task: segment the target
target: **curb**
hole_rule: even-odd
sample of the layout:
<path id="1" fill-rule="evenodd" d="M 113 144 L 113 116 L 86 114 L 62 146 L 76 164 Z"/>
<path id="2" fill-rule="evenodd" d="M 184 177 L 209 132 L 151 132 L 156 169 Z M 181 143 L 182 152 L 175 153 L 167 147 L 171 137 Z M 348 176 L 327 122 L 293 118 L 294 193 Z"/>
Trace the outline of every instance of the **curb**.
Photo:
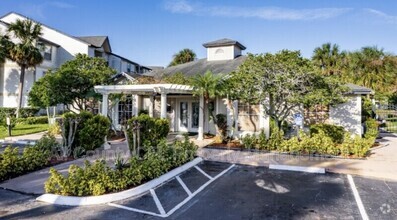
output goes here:
<path id="1" fill-rule="evenodd" d="M 125 199 L 136 196 L 140 195 L 151 189 L 156 187 L 171 179 L 185 171 L 193 167 L 204 160 L 200 156 L 191 161 L 164 174 L 159 177 L 137 187 L 120 192 L 96 196 L 79 197 L 75 196 L 64 196 L 52 194 L 44 194 L 35 199 L 38 201 L 54 204 L 60 205 L 73 206 L 84 206 L 91 205 L 104 204 Z"/>
<path id="2" fill-rule="evenodd" d="M 269 169 L 281 170 L 294 171 L 306 172 L 310 173 L 314 173 L 325 174 L 325 168 L 315 167 L 309 167 L 295 166 L 285 165 L 269 164 Z"/>

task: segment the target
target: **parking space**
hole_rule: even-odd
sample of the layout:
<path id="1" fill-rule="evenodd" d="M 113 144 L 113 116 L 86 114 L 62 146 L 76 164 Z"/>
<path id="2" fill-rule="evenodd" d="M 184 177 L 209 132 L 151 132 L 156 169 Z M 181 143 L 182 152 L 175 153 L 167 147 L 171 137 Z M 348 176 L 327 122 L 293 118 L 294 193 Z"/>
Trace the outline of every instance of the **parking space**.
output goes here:
<path id="1" fill-rule="evenodd" d="M 10 198 L 9 202 L 1 202 L 3 193 L 0 189 L 0 205 L 4 215 L 0 214 L 0 219 L 21 219 L 25 218 L 46 219 L 63 219 L 67 218 L 80 219 L 228 219 L 362 219 L 358 204 L 348 179 L 346 175 L 332 174 L 314 174 L 298 172 L 271 170 L 264 167 L 256 167 L 237 165 L 230 169 L 231 164 L 205 161 L 196 168 L 192 168 L 179 176 L 179 180 L 174 179 L 153 190 L 139 197 L 116 202 L 115 206 L 107 205 L 84 207 L 67 207 L 50 205 L 34 201 L 30 196 L 14 194 L 9 192 L 5 198 Z M 363 206 L 370 219 L 397 219 L 396 210 L 396 197 L 397 183 L 379 180 L 353 176 L 357 191 L 362 201 Z M 159 209 L 159 203 L 165 212 L 168 217 L 164 217 Z M 208 184 L 210 178 L 219 177 Z M 16 202 L 18 195 L 22 198 Z M 185 188 L 181 183 L 185 183 Z M 157 202 L 153 197 L 157 197 Z"/>

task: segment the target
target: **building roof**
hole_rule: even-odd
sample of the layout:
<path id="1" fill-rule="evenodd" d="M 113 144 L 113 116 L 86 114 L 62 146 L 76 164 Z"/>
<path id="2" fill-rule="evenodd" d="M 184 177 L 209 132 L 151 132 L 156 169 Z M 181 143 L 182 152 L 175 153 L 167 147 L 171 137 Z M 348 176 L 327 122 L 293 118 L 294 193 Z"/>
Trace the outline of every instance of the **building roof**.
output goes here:
<path id="1" fill-rule="evenodd" d="M 206 48 L 214 47 L 227 46 L 235 45 L 238 46 L 241 50 L 245 50 L 247 48 L 239 42 L 238 41 L 226 38 L 222 38 L 224 39 L 221 39 L 205 43 L 202 45 Z"/>
<path id="2" fill-rule="evenodd" d="M 102 47 L 102 46 L 108 38 L 107 36 L 83 36 L 79 37 L 75 37 L 85 42 L 90 44 L 95 47 L 99 47 L 98 48 Z"/>
<path id="3" fill-rule="evenodd" d="M 14 12 L 10 12 L 4 15 L 5 16 L 0 17 L 1 20 L 9 15 L 14 14 L 24 18 L 24 19 L 28 19 L 31 20 L 36 23 L 41 25 L 42 26 L 57 32 L 73 39 L 78 41 L 79 42 L 90 45 L 90 44 L 75 37 L 61 31 L 55 28 L 48 26 L 37 21 L 24 15 Z"/>
<path id="4" fill-rule="evenodd" d="M 151 94 L 154 93 L 175 93 L 192 94 L 193 88 L 193 87 L 187 85 L 171 84 L 137 84 L 133 85 L 99 85 L 94 87 L 94 88 L 97 93 L 106 94 L 116 94 L 125 93 L 136 94 L 144 92 Z"/>
<path id="5" fill-rule="evenodd" d="M 207 62 L 207 58 L 197 60 L 175 66 L 170 67 L 160 70 L 155 70 L 145 75 L 152 75 L 150 76 L 160 77 L 173 74 L 180 72 L 187 76 L 193 76 L 197 74 L 203 74 L 209 70 L 215 74 L 227 74 L 237 69 L 245 60 L 247 56 L 239 56 L 232 60 L 208 61 Z"/>
<path id="6" fill-rule="evenodd" d="M 346 84 L 346 85 L 350 90 L 349 94 L 363 94 L 361 95 L 368 94 L 373 94 L 374 92 L 374 91 L 366 87 L 360 86 L 355 84 L 349 83 Z"/>

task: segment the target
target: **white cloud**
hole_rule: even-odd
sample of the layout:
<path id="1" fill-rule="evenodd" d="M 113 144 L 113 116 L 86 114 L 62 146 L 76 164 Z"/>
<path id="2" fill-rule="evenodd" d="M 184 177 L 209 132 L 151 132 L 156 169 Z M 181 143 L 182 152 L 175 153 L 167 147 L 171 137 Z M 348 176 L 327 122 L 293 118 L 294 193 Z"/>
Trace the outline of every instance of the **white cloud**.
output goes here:
<path id="1" fill-rule="evenodd" d="M 165 9 L 174 13 L 189 13 L 193 11 L 193 6 L 189 4 L 189 3 L 184 0 L 169 0 L 171 1 L 167 1 L 165 5 Z"/>
<path id="2" fill-rule="evenodd" d="M 371 14 L 383 19 L 387 22 L 395 24 L 397 24 L 397 16 L 389 15 L 381 11 L 369 8 L 363 10 Z"/>
<path id="3" fill-rule="evenodd" d="M 70 4 L 58 1 L 48 1 L 50 2 L 45 2 L 41 4 L 30 4 L 26 3 L 21 6 L 23 12 L 27 15 L 44 19 L 45 17 L 46 11 L 52 8 L 67 9 L 74 8 L 75 6 Z"/>
<path id="4" fill-rule="evenodd" d="M 305 9 L 292 9 L 276 7 L 259 7 L 255 8 L 243 7 L 218 6 L 210 7 L 197 4 L 192 4 L 185 0 L 168 0 L 165 5 L 164 9 L 173 13 L 182 13 L 187 14 L 187 13 L 204 16 L 233 17 L 254 18 L 258 18 L 268 20 L 288 20 L 292 21 L 297 20 L 310 20 L 327 19 L 339 16 L 348 12 L 352 10 L 351 8 L 327 8 Z"/>

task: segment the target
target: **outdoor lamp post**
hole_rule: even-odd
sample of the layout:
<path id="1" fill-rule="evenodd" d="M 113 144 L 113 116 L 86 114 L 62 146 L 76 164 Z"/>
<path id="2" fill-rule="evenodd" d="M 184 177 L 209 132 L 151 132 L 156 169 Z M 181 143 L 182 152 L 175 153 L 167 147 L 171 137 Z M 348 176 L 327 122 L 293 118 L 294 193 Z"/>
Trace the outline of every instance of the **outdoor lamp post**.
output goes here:
<path id="1" fill-rule="evenodd" d="M 11 119 L 9 115 L 6 117 L 6 122 L 8 129 L 8 135 L 11 136 Z"/>

